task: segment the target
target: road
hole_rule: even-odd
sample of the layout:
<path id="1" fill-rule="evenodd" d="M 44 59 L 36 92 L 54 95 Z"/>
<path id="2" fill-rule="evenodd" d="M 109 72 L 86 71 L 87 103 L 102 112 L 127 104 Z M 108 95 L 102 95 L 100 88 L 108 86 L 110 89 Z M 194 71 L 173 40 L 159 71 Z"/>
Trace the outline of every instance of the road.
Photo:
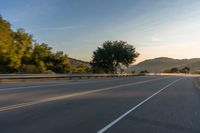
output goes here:
<path id="1" fill-rule="evenodd" d="M 69 80 L 49 81 L 29 83 L 0 83 L 0 133 L 105 133 L 157 133 L 200 133 L 200 92 L 193 82 L 195 77 L 162 76 L 143 76 L 139 77 L 104 78 L 83 80 Z"/>

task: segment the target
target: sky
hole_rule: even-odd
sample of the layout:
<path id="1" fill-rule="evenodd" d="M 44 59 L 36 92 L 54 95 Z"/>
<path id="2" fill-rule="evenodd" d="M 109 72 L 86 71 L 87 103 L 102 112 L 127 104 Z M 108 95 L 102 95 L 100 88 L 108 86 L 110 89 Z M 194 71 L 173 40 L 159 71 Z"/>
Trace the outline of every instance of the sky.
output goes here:
<path id="1" fill-rule="evenodd" d="M 44 42 L 48 44 L 52 47 L 54 51 L 63 51 L 71 57 L 83 60 L 90 61 L 92 56 L 93 51 L 100 47 L 103 42 L 109 40 L 113 41 L 118 40 L 123 40 L 134 46 L 140 55 L 136 62 L 137 63 L 144 60 L 159 57 L 168 57 L 180 59 L 185 58 L 200 58 L 200 0 L 0 0 L 0 14 L 11 23 L 14 30 L 18 28 L 24 28 L 28 33 L 32 34 L 35 40 L 40 43 Z"/>

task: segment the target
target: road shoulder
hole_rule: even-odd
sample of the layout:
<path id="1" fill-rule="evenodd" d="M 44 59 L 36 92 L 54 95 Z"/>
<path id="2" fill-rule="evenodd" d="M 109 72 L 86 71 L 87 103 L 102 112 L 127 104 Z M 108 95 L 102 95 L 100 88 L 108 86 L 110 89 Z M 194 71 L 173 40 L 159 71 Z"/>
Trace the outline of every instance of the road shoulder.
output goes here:
<path id="1" fill-rule="evenodd" d="M 200 77 L 196 77 L 194 80 L 194 84 L 197 89 L 198 89 L 198 90 L 200 94 Z"/>

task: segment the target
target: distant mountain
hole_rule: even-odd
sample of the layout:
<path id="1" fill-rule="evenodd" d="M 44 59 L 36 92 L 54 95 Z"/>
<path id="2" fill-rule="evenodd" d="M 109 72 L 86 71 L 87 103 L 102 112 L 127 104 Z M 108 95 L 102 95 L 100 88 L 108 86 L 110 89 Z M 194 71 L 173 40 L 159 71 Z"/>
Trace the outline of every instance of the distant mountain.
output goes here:
<path id="1" fill-rule="evenodd" d="M 72 58 L 69 58 L 69 60 L 72 66 L 76 66 L 74 67 L 81 65 L 81 64 L 89 66 L 89 62 L 84 61 Z"/>
<path id="2" fill-rule="evenodd" d="M 174 59 L 165 57 L 161 57 L 159 58 L 151 59 L 143 61 L 136 65 L 133 65 L 126 69 L 127 72 L 133 72 L 131 71 L 139 72 L 145 70 L 149 71 L 150 72 L 162 72 L 168 69 L 170 69 L 174 67 L 181 68 L 188 66 L 191 70 L 191 72 L 198 71 L 200 70 L 200 58 L 186 59 Z"/>

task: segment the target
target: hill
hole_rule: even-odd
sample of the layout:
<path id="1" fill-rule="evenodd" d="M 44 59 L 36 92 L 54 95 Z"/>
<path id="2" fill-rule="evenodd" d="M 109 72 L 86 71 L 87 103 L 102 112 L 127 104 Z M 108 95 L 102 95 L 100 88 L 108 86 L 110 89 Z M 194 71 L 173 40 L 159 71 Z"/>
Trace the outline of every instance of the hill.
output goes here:
<path id="1" fill-rule="evenodd" d="M 150 72 L 162 72 L 168 69 L 170 69 L 174 67 L 181 68 L 186 67 L 186 66 L 190 68 L 192 73 L 193 72 L 200 70 L 200 58 L 186 59 L 174 59 L 165 57 L 161 57 L 159 58 L 158 58 L 146 60 L 137 64 L 138 65 L 133 65 L 126 69 L 127 72 L 135 71 L 138 72 L 145 70 L 149 71 Z"/>
<path id="2" fill-rule="evenodd" d="M 84 61 L 72 58 L 69 58 L 69 60 L 72 66 L 76 67 L 82 64 L 85 65 L 89 66 L 89 62 Z"/>

